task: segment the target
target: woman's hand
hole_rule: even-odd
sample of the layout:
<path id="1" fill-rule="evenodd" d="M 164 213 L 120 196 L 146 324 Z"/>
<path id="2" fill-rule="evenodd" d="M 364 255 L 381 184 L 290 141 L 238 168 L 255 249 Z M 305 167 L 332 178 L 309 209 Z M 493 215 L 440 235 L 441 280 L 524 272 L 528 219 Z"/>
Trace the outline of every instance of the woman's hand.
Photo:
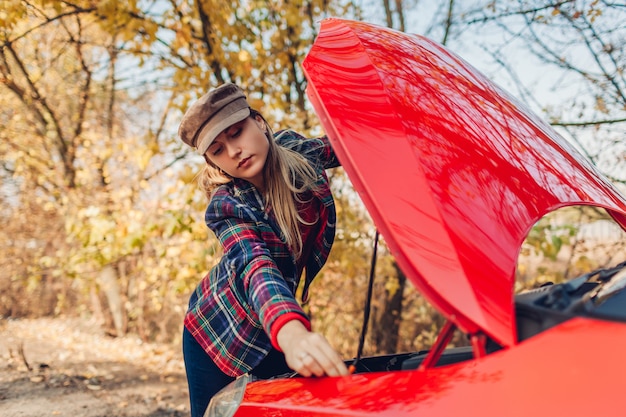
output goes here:
<path id="1" fill-rule="evenodd" d="M 285 355 L 286 361 L 288 366 L 303 376 L 333 376 L 348 375 L 348 370 L 338 353 L 332 348 L 326 338 L 320 334 L 308 331 L 306 327 L 298 320 L 292 320 L 284 324 L 277 334 L 276 339 L 279 346 Z"/>

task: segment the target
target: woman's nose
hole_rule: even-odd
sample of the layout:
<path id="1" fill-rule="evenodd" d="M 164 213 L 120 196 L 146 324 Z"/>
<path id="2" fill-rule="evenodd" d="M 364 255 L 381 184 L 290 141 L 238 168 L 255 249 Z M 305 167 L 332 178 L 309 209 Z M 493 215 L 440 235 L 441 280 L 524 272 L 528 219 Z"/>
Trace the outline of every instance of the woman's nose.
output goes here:
<path id="1" fill-rule="evenodd" d="M 232 158 L 236 157 L 241 153 L 241 149 L 239 145 L 236 143 L 229 143 L 227 146 L 227 150 L 230 157 Z"/>

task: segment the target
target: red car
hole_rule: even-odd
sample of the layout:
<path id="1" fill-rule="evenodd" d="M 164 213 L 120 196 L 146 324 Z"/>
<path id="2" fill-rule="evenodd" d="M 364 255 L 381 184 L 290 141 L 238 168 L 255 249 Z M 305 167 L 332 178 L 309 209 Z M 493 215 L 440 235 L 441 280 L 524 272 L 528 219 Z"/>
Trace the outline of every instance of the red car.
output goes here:
<path id="1" fill-rule="evenodd" d="M 566 206 L 586 205 L 604 208 L 624 229 L 626 225 L 626 199 L 554 130 L 453 53 L 427 39 L 360 22 L 327 18 L 303 65 L 308 81 L 307 93 L 345 169 L 402 270 L 426 298 L 448 319 L 435 344 L 426 354 L 407 353 L 377 358 L 363 358 L 355 373 L 345 377 L 304 378 L 294 377 L 251 382 L 245 375 L 215 396 L 206 414 L 210 416 L 266 417 L 326 416 L 474 416 L 487 417 L 520 416 L 626 416 L 621 407 L 622 384 L 626 379 L 626 265 L 591 273 L 562 284 L 550 285 L 515 296 L 513 289 L 519 249 L 533 225 L 547 213 Z M 467 334 L 471 347 L 444 349 L 456 328 Z"/>

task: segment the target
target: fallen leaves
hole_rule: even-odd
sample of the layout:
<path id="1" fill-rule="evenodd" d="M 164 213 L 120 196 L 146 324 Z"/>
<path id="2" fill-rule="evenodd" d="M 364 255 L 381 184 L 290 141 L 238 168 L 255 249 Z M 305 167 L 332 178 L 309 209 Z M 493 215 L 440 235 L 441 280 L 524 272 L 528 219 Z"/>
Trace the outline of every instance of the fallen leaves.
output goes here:
<path id="1" fill-rule="evenodd" d="M 178 346 L 144 343 L 135 337 L 112 338 L 105 335 L 97 324 L 89 320 L 69 319 L 0 320 L 0 398 L 3 410 L 1 417 L 53 415 L 79 415 L 83 417 L 96 417 L 101 415 L 162 417 L 188 415 L 187 389 L 181 352 Z M 17 352 L 21 344 L 22 354 Z"/>

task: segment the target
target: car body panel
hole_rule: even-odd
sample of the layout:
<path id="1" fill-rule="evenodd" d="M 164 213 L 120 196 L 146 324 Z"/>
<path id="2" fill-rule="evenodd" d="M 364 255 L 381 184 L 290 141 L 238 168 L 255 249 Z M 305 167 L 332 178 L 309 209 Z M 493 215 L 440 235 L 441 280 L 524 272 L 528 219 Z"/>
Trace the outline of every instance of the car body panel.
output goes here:
<path id="1" fill-rule="evenodd" d="M 591 205 L 606 208 L 623 227 L 626 223 L 626 201 L 596 169 L 548 125 L 456 55 L 426 38 L 407 34 L 365 23 L 332 18 L 322 21 L 321 30 L 303 65 L 308 82 L 307 93 L 343 166 L 402 270 L 434 306 L 468 334 L 484 332 L 503 346 L 516 344 L 513 296 L 515 269 L 520 248 L 531 227 L 548 212 L 569 205 Z"/>
<path id="2" fill-rule="evenodd" d="M 237 414 L 238 417 L 357 416 L 417 416 L 421 417 L 462 416 L 498 417 L 567 415 L 572 416 L 621 416 L 624 412 L 619 404 L 626 367 L 626 361 L 621 359 L 626 341 L 626 324 L 581 318 L 576 318 L 551 329 L 512 348 L 497 352 L 480 359 L 423 371 L 404 371 L 350 375 L 346 377 L 310 379 L 300 378 L 270 381 L 259 381 L 249 385 Z"/>

